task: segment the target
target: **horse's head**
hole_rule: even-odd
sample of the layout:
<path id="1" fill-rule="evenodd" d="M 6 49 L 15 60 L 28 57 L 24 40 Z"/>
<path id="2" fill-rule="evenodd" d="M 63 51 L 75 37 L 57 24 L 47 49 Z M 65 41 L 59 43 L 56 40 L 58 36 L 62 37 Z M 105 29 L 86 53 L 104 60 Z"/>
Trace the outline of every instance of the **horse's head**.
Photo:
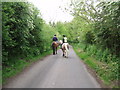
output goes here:
<path id="1" fill-rule="evenodd" d="M 64 43 L 61 41 L 63 40 L 58 41 L 60 42 L 60 44 Z"/>

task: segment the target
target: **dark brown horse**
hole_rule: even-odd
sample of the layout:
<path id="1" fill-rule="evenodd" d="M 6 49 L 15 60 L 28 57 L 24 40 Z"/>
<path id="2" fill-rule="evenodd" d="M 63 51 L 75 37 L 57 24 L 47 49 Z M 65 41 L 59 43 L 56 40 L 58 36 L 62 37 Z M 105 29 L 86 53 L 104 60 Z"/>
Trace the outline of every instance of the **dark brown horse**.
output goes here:
<path id="1" fill-rule="evenodd" d="M 53 41 L 55 42 L 52 43 L 53 55 L 57 54 L 57 47 L 61 44 L 58 42 Z"/>

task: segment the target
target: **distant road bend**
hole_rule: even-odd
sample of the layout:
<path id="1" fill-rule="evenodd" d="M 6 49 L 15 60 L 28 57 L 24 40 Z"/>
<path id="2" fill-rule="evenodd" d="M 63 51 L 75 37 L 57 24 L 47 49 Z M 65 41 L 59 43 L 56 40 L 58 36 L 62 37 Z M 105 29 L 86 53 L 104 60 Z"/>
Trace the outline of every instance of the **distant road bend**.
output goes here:
<path id="1" fill-rule="evenodd" d="M 62 51 L 60 50 L 58 50 L 58 54 L 56 55 L 50 55 L 46 57 L 42 60 L 39 61 L 25 71 L 24 70 L 21 74 L 14 78 L 14 79 L 4 86 L 2 87 L 5 88 L 100 88 L 100 86 L 93 76 L 87 71 L 86 67 L 81 61 L 78 56 L 77 56 L 72 48 L 72 46 L 69 51 L 69 57 L 67 58 L 63 58 L 62 55 Z"/>

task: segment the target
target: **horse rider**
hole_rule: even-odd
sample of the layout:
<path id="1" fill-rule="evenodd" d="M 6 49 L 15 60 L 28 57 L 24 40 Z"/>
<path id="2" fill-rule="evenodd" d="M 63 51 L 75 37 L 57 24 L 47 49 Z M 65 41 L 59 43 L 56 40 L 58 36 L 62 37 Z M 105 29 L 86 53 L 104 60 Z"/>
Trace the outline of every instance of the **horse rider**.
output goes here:
<path id="1" fill-rule="evenodd" d="M 52 46 L 54 42 L 58 43 L 58 39 L 55 34 L 52 39 L 53 43 L 52 42 Z"/>
<path id="2" fill-rule="evenodd" d="M 52 39 L 53 42 L 52 43 L 53 55 L 57 54 L 57 48 L 59 45 L 58 39 L 55 34 L 54 37 Z"/>
<path id="3" fill-rule="evenodd" d="M 58 39 L 55 34 L 52 40 L 56 42 L 58 41 Z"/>
<path id="4" fill-rule="evenodd" d="M 60 46 L 62 50 L 62 47 L 63 43 L 67 43 L 67 38 L 64 34 L 63 36 L 62 43 Z"/>
<path id="5" fill-rule="evenodd" d="M 63 41 L 62 39 L 63 43 L 67 43 L 67 38 L 64 34 L 63 37 Z"/>

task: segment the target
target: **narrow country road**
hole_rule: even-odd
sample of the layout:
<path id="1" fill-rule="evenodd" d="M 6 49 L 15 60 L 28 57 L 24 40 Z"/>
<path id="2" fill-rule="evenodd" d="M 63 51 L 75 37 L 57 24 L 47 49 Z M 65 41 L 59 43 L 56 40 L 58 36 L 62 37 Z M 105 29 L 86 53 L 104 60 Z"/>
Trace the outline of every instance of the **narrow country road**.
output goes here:
<path id="1" fill-rule="evenodd" d="M 69 57 L 67 58 L 63 58 L 62 55 L 62 51 L 60 50 L 58 50 L 58 54 L 56 55 L 50 55 L 46 57 L 42 60 L 39 61 L 28 69 L 15 78 L 2 88 L 100 88 L 100 86 L 97 82 L 91 75 L 87 70 L 85 66 L 81 61 L 78 56 L 77 56 L 72 48 L 72 46 L 69 51 Z"/>

